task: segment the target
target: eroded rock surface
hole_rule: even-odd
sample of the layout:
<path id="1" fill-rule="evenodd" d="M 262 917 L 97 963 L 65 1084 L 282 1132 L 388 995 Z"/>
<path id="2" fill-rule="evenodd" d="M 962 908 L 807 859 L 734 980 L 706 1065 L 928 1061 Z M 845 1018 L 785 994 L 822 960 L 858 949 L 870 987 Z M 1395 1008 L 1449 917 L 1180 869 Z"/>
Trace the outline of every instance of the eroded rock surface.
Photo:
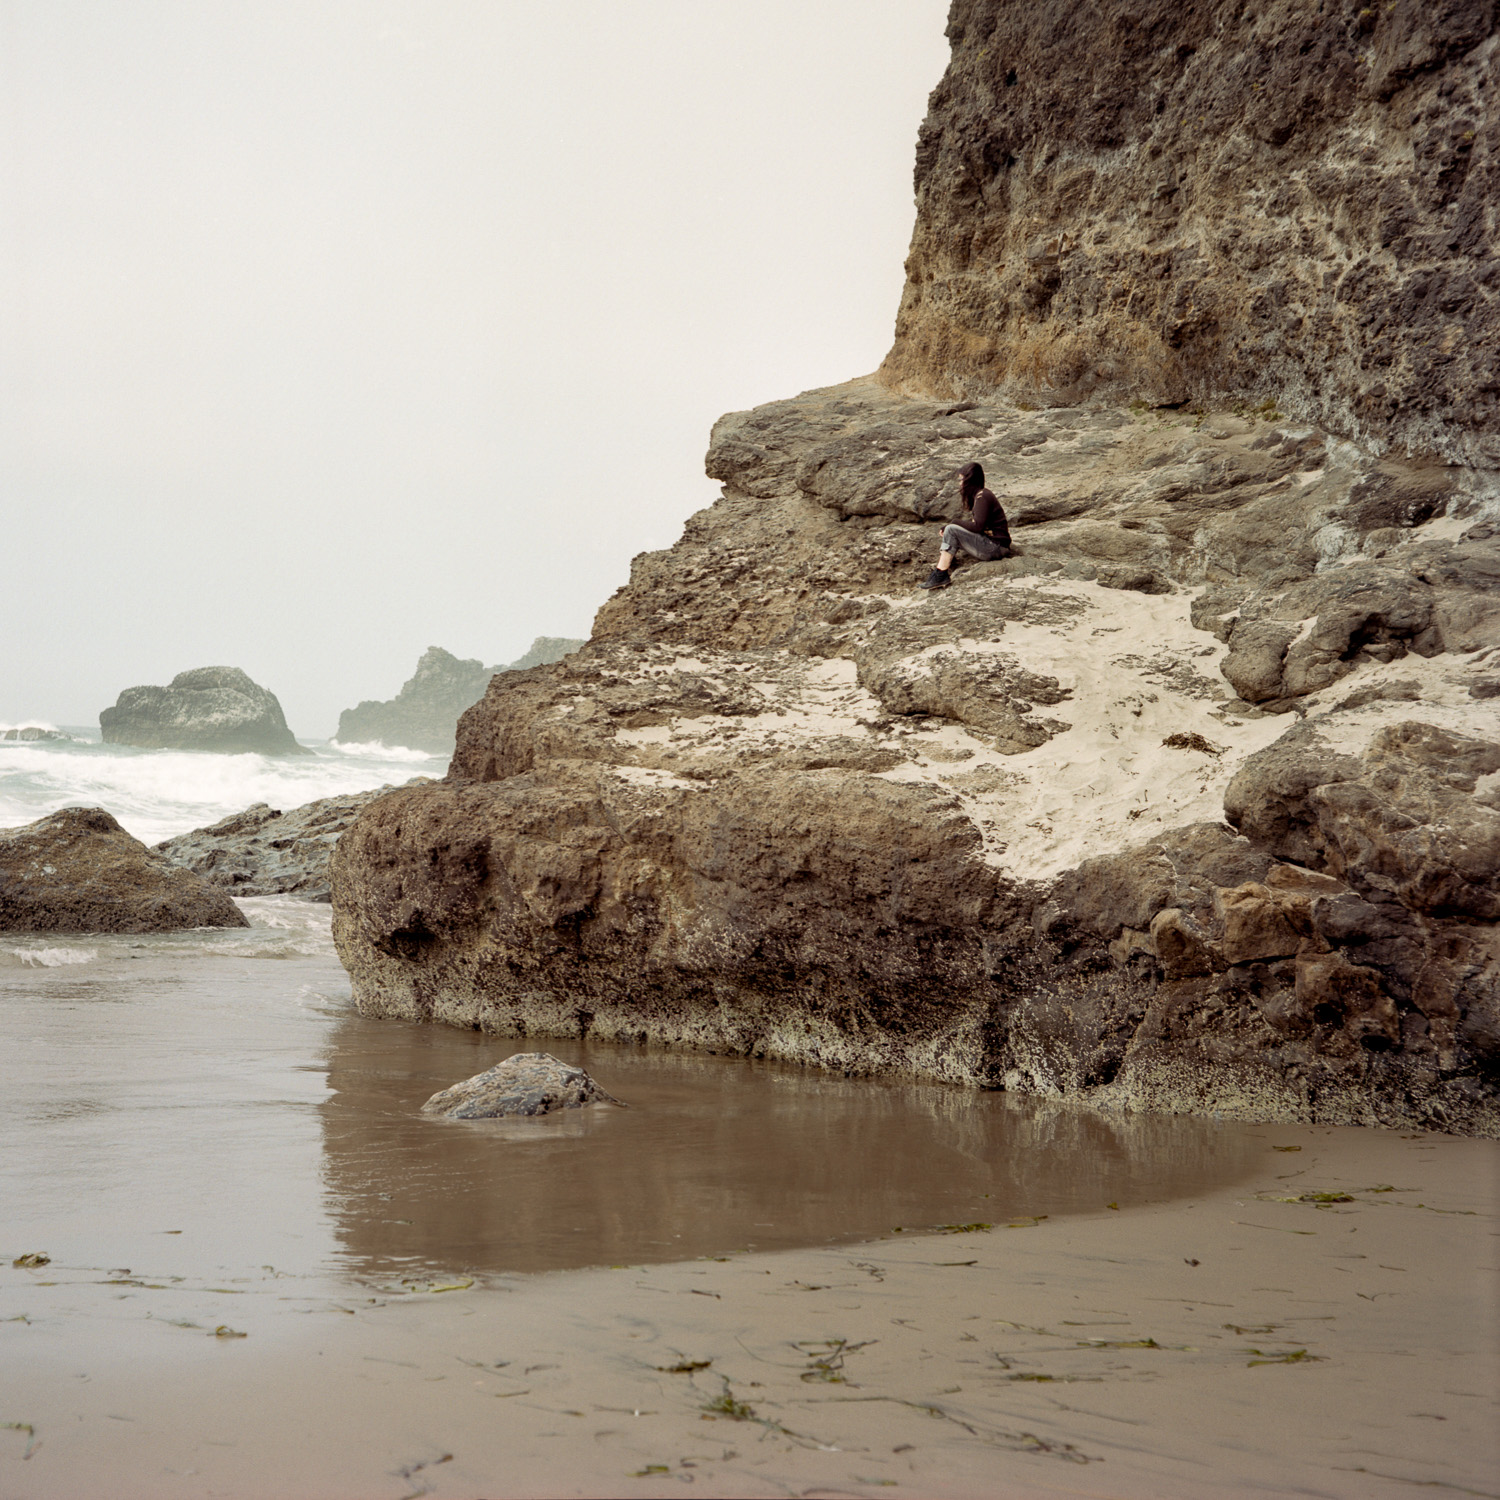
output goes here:
<path id="1" fill-rule="evenodd" d="M 1480 695 L 1500 639 L 1487 572 L 1498 556 L 1485 494 L 1472 473 L 1368 454 L 1315 431 L 1229 414 L 963 412 L 984 440 L 954 438 L 945 409 L 889 395 L 867 380 L 721 421 L 709 462 L 727 488 L 671 552 L 637 559 L 631 583 L 601 610 L 593 644 L 552 667 L 498 677 L 462 720 L 448 782 L 378 798 L 347 833 L 335 862 L 335 931 L 362 1009 L 523 1034 L 601 1034 L 787 1057 L 853 1071 L 887 1069 L 1153 1107 L 1490 1128 L 1495 1109 L 1479 829 L 1490 816 L 1484 770 L 1468 791 L 1409 764 L 1413 753 L 1478 765 L 1468 740 L 1500 743 L 1500 701 Z M 955 586 L 934 596 L 915 591 L 937 537 L 907 498 L 977 452 L 1012 512 L 1016 557 L 961 567 Z M 803 486 L 835 420 L 851 443 L 868 423 L 900 483 L 820 497 Z M 1379 859 L 1350 802 L 1361 786 L 1414 822 Z M 1288 893 L 1291 881 L 1329 882 L 1323 928 Z M 1258 686 L 1241 669 L 1267 626 L 1280 632 Z M 1455 1009 L 1414 999 L 1423 971 Z M 1186 479 L 1167 460 L 1208 448 Z M 1402 941 L 1380 936 L 1400 906 Z"/>
<path id="2" fill-rule="evenodd" d="M 365 806 L 392 789 L 387 786 L 364 792 L 331 796 L 285 812 L 261 803 L 207 826 L 155 845 L 155 852 L 175 866 L 195 872 L 213 884 L 241 896 L 292 895 L 321 903 L 331 900 L 329 862 L 338 839 Z M 430 785 L 428 778 L 416 778 L 407 785 Z"/>
<path id="3" fill-rule="evenodd" d="M 376 799 L 341 840 L 334 862 L 334 934 L 362 1010 L 518 1034 L 651 1039 L 862 1071 L 900 1071 L 1128 1107 L 1500 1132 L 1495 881 L 1500 685 L 1500 478 L 1488 463 L 1495 410 L 1466 333 L 1463 355 L 1437 362 L 1408 262 L 1362 262 L 1370 221 L 1346 156 L 1366 134 L 1390 227 L 1430 250 L 1434 208 L 1388 166 L 1427 141 L 1433 98 L 1474 115 L 1491 12 L 1460 5 L 1441 37 L 1415 9 L 1314 23 L 1277 5 L 1241 28 L 1270 55 L 1254 64 L 1227 8 L 1178 12 L 1059 11 L 958 0 L 954 61 L 918 162 L 924 197 L 897 349 L 882 379 L 867 378 L 721 418 L 707 460 L 724 491 L 669 551 L 636 558 L 629 583 L 600 609 L 590 646 L 556 665 L 497 678 L 461 720 L 448 781 Z M 953 588 L 921 594 L 961 462 L 979 460 L 1010 517 L 1015 556 L 960 568 Z M 1222 192 L 1251 192 L 1250 178 L 1209 167 L 1241 136 L 1296 157 L 1284 208 L 1224 219 Z M 1243 111 L 1232 128 L 1181 133 L 1153 80 L 1191 73 L 1192 88 Z M 1167 128 L 1206 146 L 1162 196 L 1142 172 Z M 1107 379 L 1064 378 L 1065 324 L 1119 356 Z M 1223 221 L 1224 274 L 1177 256 L 1170 236 Z M 1298 78 L 1292 130 L 1277 142 L 1255 133 L 1274 101 L 1248 86 Z M 1490 235 L 1491 207 L 1454 178 L 1466 230 L 1454 266 Z M 1060 51 L 1059 82 L 1039 80 L 1031 32 L 1061 46 L 1084 23 L 1109 32 Z M 1021 236 L 1034 219 L 1075 237 L 1029 260 Z M 1015 163 L 983 155 L 1019 119 L 1029 127 Z M 1055 314 L 1012 279 L 1031 265 L 1059 298 Z M 1485 182 L 1491 151 L 1482 121 L 1461 156 Z M 1295 359 L 1269 335 L 1295 314 L 1308 324 Z M 1351 84 L 1340 69 L 1350 26 L 1365 28 Z M 1488 328 L 1488 292 L 1473 291 L 1462 327 Z M 1310 45 L 1290 53 L 1273 35 L 1279 17 Z M 1340 114 L 1312 86 L 1331 68 Z M 1345 224 L 1350 258 L 1318 238 Z"/>
<path id="4" fill-rule="evenodd" d="M 543 1052 L 516 1054 L 484 1072 L 436 1093 L 422 1107 L 421 1113 L 458 1119 L 496 1118 L 510 1116 L 537 1116 L 599 1103 L 620 1104 L 584 1071 Z"/>
<path id="5" fill-rule="evenodd" d="M 188 870 L 176 868 L 128 834 L 111 815 L 100 809 L 68 807 L 21 828 L 0 830 L 0 931 L 104 933 L 149 933 L 201 927 L 245 927 L 250 924 L 227 894 Z"/>
<path id="6" fill-rule="evenodd" d="M 917 222 L 887 376 L 914 393 L 980 397 L 996 391 L 1040 403 L 1139 399 L 1155 403 L 1246 397 L 1356 440 L 1418 448 L 1493 468 L 1500 460 L 1500 405 L 1492 377 L 1500 314 L 1495 295 L 1500 132 L 1494 0 L 1403 0 L 1360 8 L 1212 0 L 1186 8 L 1169 0 L 1044 7 L 1007 0 L 956 0 L 950 15 L 951 65 L 932 97 L 916 155 Z"/>
<path id="7" fill-rule="evenodd" d="M 140 686 L 123 690 L 114 706 L 99 713 L 103 742 L 147 748 L 202 750 L 230 753 L 309 754 L 293 737 L 276 696 L 234 667 L 203 667 L 178 674 L 168 686 Z"/>

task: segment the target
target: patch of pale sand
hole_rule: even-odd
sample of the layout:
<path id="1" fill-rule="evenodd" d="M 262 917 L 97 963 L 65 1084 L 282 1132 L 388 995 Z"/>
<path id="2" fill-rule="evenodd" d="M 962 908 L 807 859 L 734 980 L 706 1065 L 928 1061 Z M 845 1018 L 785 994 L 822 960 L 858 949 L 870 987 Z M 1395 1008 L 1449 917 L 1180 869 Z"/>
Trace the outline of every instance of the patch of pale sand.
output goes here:
<path id="1" fill-rule="evenodd" d="M 766 698 L 768 706 L 763 713 L 727 716 L 677 717 L 663 724 L 616 730 L 615 743 L 638 750 L 661 749 L 673 744 L 691 748 L 716 739 L 744 749 L 805 738 L 866 735 L 869 731 L 861 721 L 877 719 L 885 713 L 877 698 L 857 685 L 855 664 L 850 659 L 836 658 L 792 666 L 779 679 L 755 679 L 749 684 Z"/>
<path id="2" fill-rule="evenodd" d="M 1403 534 L 1399 543 L 1444 541 L 1451 542 L 1459 541 L 1465 532 L 1484 521 L 1494 522 L 1500 515 L 1500 495 L 1490 494 L 1481 497 L 1476 506 L 1467 496 L 1458 503 L 1465 513 L 1444 515 L 1433 519 Z"/>
<path id="3" fill-rule="evenodd" d="M 1380 729 L 1412 719 L 1452 731 L 1491 740 L 1500 740 L 1500 699 L 1475 700 L 1467 693 L 1476 654 L 1464 656 L 1445 655 L 1429 658 L 1410 655 L 1389 664 L 1370 664 L 1308 699 L 1310 721 L 1322 742 L 1331 749 L 1346 754 L 1361 754 Z M 1371 688 L 1406 682 L 1416 682 L 1421 696 L 1415 700 L 1379 698 L 1355 708 L 1341 709 L 1337 706 L 1355 694 Z"/>
<path id="4" fill-rule="evenodd" d="M 1181 1201 L 947 1235 L 897 1235 L 866 1245 L 550 1275 L 396 1296 L 383 1286 L 312 1297 L 290 1282 L 263 1296 L 151 1286 L 79 1271 L 5 1272 L 7 1363 L 0 1487 L 9 1500 L 187 1500 L 330 1500 L 366 1497 L 738 1496 L 903 1494 L 957 1500 L 1068 1496 L 1147 1500 L 1276 1494 L 1383 1500 L 1415 1491 L 1493 1497 L 1500 1460 L 1500 1143 L 1353 1129 L 1264 1126 L 1265 1155 L 1249 1179 Z M 1347 1195 L 1350 1201 L 1293 1202 L 1304 1194 Z M 213 1338 L 216 1321 L 249 1336 Z"/>
<path id="5" fill-rule="evenodd" d="M 651 790 L 679 790 L 698 791 L 703 789 L 703 783 L 678 776 L 668 771 L 656 768 L 630 765 L 618 765 L 611 768 L 614 774 L 629 785 Z"/>
<path id="6" fill-rule="evenodd" d="M 1033 673 L 1055 677 L 1072 693 L 1068 701 L 1036 710 L 1073 726 L 1034 750 L 1002 757 L 973 736 L 960 743 L 945 731 L 944 747 L 975 749 L 963 771 L 991 764 L 1007 773 L 1007 784 L 991 793 L 958 794 L 984 834 L 988 862 L 1024 878 L 1046 878 L 1091 857 L 1147 839 L 1154 830 L 1222 818 L 1224 789 L 1245 758 L 1277 739 L 1291 722 L 1278 717 L 1226 722 L 1215 715 L 1222 703 L 1198 693 L 1228 692 L 1217 669 L 1225 648 L 1190 623 L 1187 595 L 1150 596 L 1083 583 L 1053 584 L 1049 590 L 1073 594 L 1089 606 L 1068 622 L 1051 625 L 1008 624 L 993 647 Z M 884 773 L 891 780 L 941 780 L 953 770 L 912 764 Z M 1166 737 L 1194 732 L 1222 751 L 1220 755 L 1163 746 Z M 1171 685 L 1175 667 L 1192 691 Z"/>
<path id="7" fill-rule="evenodd" d="M 616 743 L 639 749 L 650 747 L 661 747 L 670 743 L 675 736 L 676 725 L 682 721 L 668 721 L 670 722 L 616 730 L 614 736 Z"/>

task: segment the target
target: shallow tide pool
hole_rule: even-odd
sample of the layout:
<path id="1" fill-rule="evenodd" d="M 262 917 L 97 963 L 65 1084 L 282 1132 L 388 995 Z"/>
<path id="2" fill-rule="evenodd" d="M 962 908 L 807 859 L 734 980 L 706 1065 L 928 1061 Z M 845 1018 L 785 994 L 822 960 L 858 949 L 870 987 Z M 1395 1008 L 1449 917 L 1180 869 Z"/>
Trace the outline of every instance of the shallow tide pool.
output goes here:
<path id="1" fill-rule="evenodd" d="M 148 937 L 0 936 L 0 1115 L 8 1148 L 0 1162 L 0 1253 L 46 1252 L 59 1267 L 146 1268 L 153 1277 L 288 1276 L 346 1283 L 543 1271 L 852 1242 L 940 1226 L 1013 1222 L 1184 1197 L 1243 1175 L 1259 1146 L 1246 1127 L 1203 1119 L 1101 1116 L 1041 1102 L 932 1084 L 845 1078 L 772 1063 L 568 1041 L 525 1042 L 357 1016 L 328 935 L 328 908 L 268 897 L 242 902 L 253 928 Z M 541 1119 L 459 1122 L 422 1118 L 418 1108 L 432 1093 L 521 1050 L 546 1050 L 585 1067 L 628 1108 L 597 1107 Z"/>

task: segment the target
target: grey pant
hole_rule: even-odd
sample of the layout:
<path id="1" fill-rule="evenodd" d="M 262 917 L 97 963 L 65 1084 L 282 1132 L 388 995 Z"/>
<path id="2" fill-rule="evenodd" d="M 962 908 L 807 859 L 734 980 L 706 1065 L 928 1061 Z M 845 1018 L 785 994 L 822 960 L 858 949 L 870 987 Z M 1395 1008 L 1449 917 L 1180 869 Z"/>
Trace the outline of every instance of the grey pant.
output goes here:
<path id="1" fill-rule="evenodd" d="M 956 524 L 950 524 L 943 529 L 941 550 L 951 553 L 963 552 L 976 559 L 986 561 L 1008 556 L 1010 550 L 985 534 L 969 531 Z"/>

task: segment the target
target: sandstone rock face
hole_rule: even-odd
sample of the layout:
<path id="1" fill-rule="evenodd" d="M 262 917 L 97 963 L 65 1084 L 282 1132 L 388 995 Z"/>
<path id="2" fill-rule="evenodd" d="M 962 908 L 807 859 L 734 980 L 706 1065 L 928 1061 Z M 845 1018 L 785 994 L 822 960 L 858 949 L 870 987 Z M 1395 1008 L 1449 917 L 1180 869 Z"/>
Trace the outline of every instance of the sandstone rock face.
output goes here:
<path id="1" fill-rule="evenodd" d="M 1282 3 L 1241 21 L 1226 8 L 1064 9 L 957 0 L 954 67 L 936 95 L 919 162 L 920 216 L 896 349 L 883 374 L 722 417 L 706 461 L 724 491 L 668 552 L 639 556 L 581 652 L 554 666 L 497 678 L 462 718 L 447 782 L 377 798 L 341 840 L 333 864 L 334 934 L 362 1011 L 531 1036 L 594 1034 L 785 1058 L 850 1071 L 899 1071 L 1129 1108 L 1500 1133 L 1500 948 L 1494 903 L 1500 740 L 1500 485 L 1493 464 L 1496 408 L 1486 383 L 1491 147 L 1477 85 L 1490 57 L 1490 9 L 1459 4 L 1313 18 Z M 1015 556 L 960 568 L 950 589 L 919 593 L 964 461 L 979 460 L 1010 518 Z M 1428 132 L 1473 117 L 1458 176 L 1429 175 Z M 1463 234 L 1438 254 L 1432 198 L 1441 179 Z M 1183 125 L 1180 76 L 1204 120 Z M 1038 224 L 1064 238 L 1029 253 Z"/>
<path id="2" fill-rule="evenodd" d="M 617 1105 L 621 1102 L 602 1089 L 584 1070 L 563 1063 L 549 1053 L 515 1054 L 482 1073 L 433 1095 L 422 1107 L 421 1113 L 458 1119 L 475 1119 L 511 1116 L 535 1116 L 602 1103 Z"/>
<path id="3" fill-rule="evenodd" d="M 539 636 L 525 655 L 510 666 L 484 667 L 478 659 L 458 659 L 438 646 L 429 647 L 419 661 L 414 676 L 405 683 L 395 699 L 384 702 L 367 700 L 341 713 L 336 737 L 342 744 L 376 742 L 422 750 L 436 755 L 452 753 L 456 723 L 461 713 L 479 699 L 494 674 L 556 662 L 583 645 L 583 641 Z"/>
<path id="4" fill-rule="evenodd" d="M 204 750 L 228 753 L 309 754 L 291 734 L 276 696 L 252 681 L 241 669 L 229 667 L 205 667 L 178 674 L 169 686 L 138 686 L 121 692 L 115 705 L 99 714 L 103 741 L 145 748 Z"/>
<path id="5" fill-rule="evenodd" d="M 1016 399 L 1073 405 L 1087 398 L 1164 403 L 1242 397 L 1373 446 L 1413 447 L 1493 468 L 1500 460 L 1500 408 L 1492 373 L 1500 316 L 1494 294 L 1500 221 L 1500 106 L 1495 98 L 1496 12 L 1493 0 L 1447 0 L 1321 9 L 1279 0 L 1246 9 L 1235 0 L 1211 0 L 1187 10 L 1169 0 L 1049 8 L 1003 0 L 955 0 L 950 16 L 951 66 L 932 96 L 916 159 L 917 224 L 887 377 L 913 394 L 978 397 L 1001 390 Z"/>
<path id="6" fill-rule="evenodd" d="M 197 927 L 245 927 L 250 924 L 228 895 L 189 871 L 175 868 L 129 835 L 111 815 L 97 808 L 66 808 L 26 826 L 0 831 L 0 931 L 104 933 L 164 932 Z"/>
<path id="7" fill-rule="evenodd" d="M 1465 472 L 1365 453 L 1318 431 L 1244 417 L 944 407 L 859 382 L 722 420 L 708 462 L 727 488 L 670 553 L 636 559 L 631 583 L 601 609 L 593 644 L 552 667 L 498 677 L 461 722 L 448 782 L 377 798 L 342 839 L 334 861 L 335 934 L 362 1010 L 527 1035 L 596 1034 L 790 1058 L 850 1071 L 893 1070 L 1151 1108 L 1498 1129 L 1485 907 L 1486 743 L 1500 743 L 1500 701 L 1472 695 L 1497 647 L 1486 501 Z M 945 474 L 977 455 L 1012 515 L 1016 557 L 961 567 L 955 586 L 934 596 L 913 590 L 936 549 Z M 1281 632 L 1254 703 L 1235 679 L 1265 624 Z M 829 474 L 820 457 L 832 442 L 882 453 L 884 467 Z M 1357 788 L 1412 825 L 1370 827 Z"/>
<path id="8" fill-rule="evenodd" d="M 316 902 L 331 901 L 329 868 L 334 845 L 364 807 L 392 789 L 387 787 L 321 799 L 284 813 L 263 803 L 199 829 L 157 844 L 154 851 L 173 866 L 193 871 L 212 884 L 240 896 L 293 895 Z M 429 785 L 428 778 L 416 778 L 407 785 Z"/>

